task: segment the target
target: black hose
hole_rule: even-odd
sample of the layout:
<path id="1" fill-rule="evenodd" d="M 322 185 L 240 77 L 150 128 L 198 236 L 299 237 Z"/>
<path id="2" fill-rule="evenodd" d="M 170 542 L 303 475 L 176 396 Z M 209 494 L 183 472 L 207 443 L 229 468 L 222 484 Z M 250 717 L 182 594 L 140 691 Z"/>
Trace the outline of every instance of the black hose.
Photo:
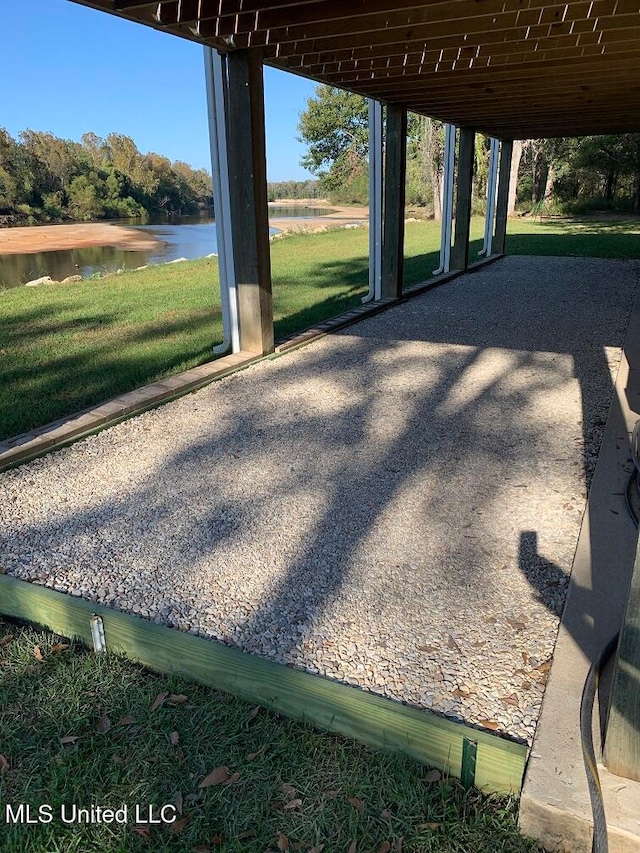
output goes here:
<path id="1" fill-rule="evenodd" d="M 584 685 L 580 707 L 580 727 L 583 757 L 587 779 L 592 810 L 594 830 L 592 846 L 592 853 L 608 853 L 607 823 L 593 740 L 593 709 L 601 675 L 604 668 L 617 647 L 619 634 L 616 634 L 608 643 L 598 658 L 591 665 Z"/>

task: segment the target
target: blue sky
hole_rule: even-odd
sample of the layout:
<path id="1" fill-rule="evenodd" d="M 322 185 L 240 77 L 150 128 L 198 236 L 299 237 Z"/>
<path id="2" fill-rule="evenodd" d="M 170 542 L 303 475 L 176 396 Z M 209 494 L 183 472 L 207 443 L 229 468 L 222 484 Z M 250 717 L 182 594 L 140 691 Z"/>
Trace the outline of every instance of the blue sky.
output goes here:
<path id="1" fill-rule="evenodd" d="M 202 46 L 63 0 L 21 0 L 17 3 L 2 3 L 0 98 L 0 127 L 4 127 L 14 136 L 26 128 L 51 132 L 63 138 L 79 139 L 83 132 L 92 131 L 103 137 L 113 131 L 131 136 L 141 151 L 157 151 L 173 160 L 182 159 L 196 167 L 210 168 Z M 265 74 L 268 180 L 304 179 L 311 176 L 298 164 L 305 148 L 296 140 L 298 116 L 315 86 L 308 80 L 266 68 Z"/>

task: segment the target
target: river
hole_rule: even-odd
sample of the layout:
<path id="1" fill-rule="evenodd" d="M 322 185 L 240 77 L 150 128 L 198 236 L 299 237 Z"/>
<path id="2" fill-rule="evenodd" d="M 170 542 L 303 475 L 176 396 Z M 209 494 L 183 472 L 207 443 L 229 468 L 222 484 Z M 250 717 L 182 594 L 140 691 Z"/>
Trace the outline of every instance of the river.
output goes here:
<path id="1" fill-rule="evenodd" d="M 151 234 L 162 242 L 153 251 L 127 251 L 110 247 L 87 247 L 69 250 L 15 255 L 0 255 L 0 287 L 10 288 L 23 285 L 28 281 L 47 275 L 57 281 L 77 273 L 87 278 L 95 274 L 113 272 L 119 269 L 133 269 L 143 265 L 164 263 L 180 258 L 195 259 L 217 252 L 216 224 L 212 217 L 194 216 L 151 219 L 142 224 L 139 220 L 119 220 L 116 224 L 127 225 Z M 308 219 L 332 213 L 330 209 L 292 206 L 280 207 L 270 206 L 269 217 L 275 219 L 292 218 Z M 276 233 L 277 229 L 271 228 L 270 233 Z"/>

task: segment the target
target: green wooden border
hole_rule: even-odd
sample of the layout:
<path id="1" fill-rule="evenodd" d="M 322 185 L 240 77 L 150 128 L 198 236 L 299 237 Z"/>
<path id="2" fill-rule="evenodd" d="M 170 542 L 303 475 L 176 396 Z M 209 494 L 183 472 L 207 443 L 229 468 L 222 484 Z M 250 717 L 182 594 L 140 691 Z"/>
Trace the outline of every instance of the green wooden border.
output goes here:
<path id="1" fill-rule="evenodd" d="M 269 661 L 191 634 L 185 633 L 109 608 L 6 575 L 0 575 L 0 614 L 44 627 L 66 637 L 79 639 L 91 647 L 90 617 L 95 613 L 103 618 L 107 648 L 120 653 L 157 671 L 182 675 L 274 710 L 294 719 L 309 721 L 321 728 L 356 739 L 376 748 L 401 752 L 423 763 L 437 767 L 457 777 L 462 775 L 463 742 L 466 737 L 477 744 L 475 785 L 488 791 L 518 795 L 520 790 L 527 757 L 526 746 L 442 718 L 331 680 Z"/>

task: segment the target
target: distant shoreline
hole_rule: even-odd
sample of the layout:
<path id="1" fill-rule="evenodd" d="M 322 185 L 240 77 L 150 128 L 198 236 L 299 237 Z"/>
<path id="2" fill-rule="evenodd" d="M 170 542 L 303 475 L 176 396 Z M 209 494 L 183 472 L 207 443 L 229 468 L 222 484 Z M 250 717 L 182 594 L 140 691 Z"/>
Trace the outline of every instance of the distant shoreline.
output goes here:
<path id="1" fill-rule="evenodd" d="M 0 255 L 29 254 L 52 251 L 70 250 L 88 247 L 110 247 L 131 251 L 152 251 L 163 243 L 150 234 L 134 228 L 110 223 L 70 223 L 53 225 L 16 226 L 0 228 Z M 360 224 L 368 219 L 368 208 L 330 205 L 332 211 L 329 215 L 312 218 L 275 218 L 269 220 L 270 226 L 284 232 L 309 231 L 321 231 L 331 227 L 339 227 L 351 224 Z M 270 202 L 270 206 L 281 207 L 310 206 L 310 201 L 286 201 Z M 313 206 L 321 206 L 326 203 L 321 200 L 313 200 Z"/>

